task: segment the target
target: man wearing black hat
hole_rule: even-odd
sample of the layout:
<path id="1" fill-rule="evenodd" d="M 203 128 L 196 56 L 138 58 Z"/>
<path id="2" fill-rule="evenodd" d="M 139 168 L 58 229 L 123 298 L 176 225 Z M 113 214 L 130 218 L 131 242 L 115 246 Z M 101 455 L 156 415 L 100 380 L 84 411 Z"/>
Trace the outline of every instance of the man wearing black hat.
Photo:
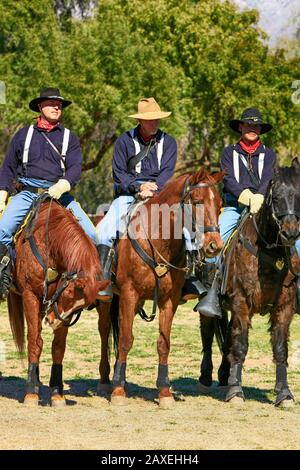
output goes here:
<path id="1" fill-rule="evenodd" d="M 256 108 L 248 108 L 244 110 L 240 119 L 235 119 L 230 121 L 229 126 L 236 132 L 240 134 L 240 139 L 238 143 L 225 147 L 222 154 L 220 163 L 221 169 L 227 171 L 223 181 L 224 187 L 223 189 L 225 204 L 219 219 L 220 230 L 220 234 L 224 244 L 225 244 L 237 225 L 241 214 L 245 207 L 249 207 L 250 213 L 254 214 L 258 212 L 262 206 L 267 189 L 272 176 L 272 170 L 276 157 L 274 151 L 263 144 L 260 140 L 260 135 L 268 132 L 272 129 L 272 125 L 263 121 L 260 111 Z M 214 275 L 216 267 L 215 263 L 217 259 L 207 259 L 203 267 L 203 282 L 207 288 L 211 285 Z M 194 308 L 201 312 L 200 304 L 203 307 L 201 302 Z M 219 316 L 217 308 L 215 315 Z M 201 325 L 201 335 L 202 333 L 202 323 Z M 214 316 L 205 314 L 203 314 L 207 316 Z"/>
<path id="2" fill-rule="evenodd" d="M 225 206 L 220 218 L 220 231 L 223 242 L 226 243 L 230 235 L 236 227 L 239 217 L 245 206 L 249 207 L 250 213 L 257 213 L 262 206 L 267 189 L 272 176 L 272 171 L 273 165 L 276 159 L 276 155 L 272 149 L 266 147 L 260 140 L 260 135 L 267 133 L 272 129 L 272 125 L 263 121 L 260 111 L 255 108 L 247 108 L 242 114 L 241 119 L 235 119 L 230 121 L 229 126 L 236 132 L 240 134 L 240 139 L 238 143 L 229 146 L 224 149 L 221 159 L 221 169 L 227 171 L 224 180 L 224 192 Z"/>
<path id="3" fill-rule="evenodd" d="M 45 88 L 40 91 L 40 96 L 32 100 L 29 104 L 30 109 L 39 113 L 36 124 L 24 127 L 17 132 L 12 140 L 0 172 L 0 301 L 7 295 L 10 283 L 10 250 L 16 230 L 28 212 L 34 200 L 43 192 L 47 191 L 51 197 L 59 200 L 61 204 L 72 211 L 80 224 L 97 245 L 97 236 L 94 226 L 80 206 L 69 193 L 70 189 L 80 180 L 82 156 L 78 137 L 60 124 L 60 120 L 62 113 L 62 109 L 70 105 L 72 101 L 64 100 L 58 88 Z M 12 197 L 6 207 L 8 195 L 17 180 L 21 189 L 16 195 Z"/>

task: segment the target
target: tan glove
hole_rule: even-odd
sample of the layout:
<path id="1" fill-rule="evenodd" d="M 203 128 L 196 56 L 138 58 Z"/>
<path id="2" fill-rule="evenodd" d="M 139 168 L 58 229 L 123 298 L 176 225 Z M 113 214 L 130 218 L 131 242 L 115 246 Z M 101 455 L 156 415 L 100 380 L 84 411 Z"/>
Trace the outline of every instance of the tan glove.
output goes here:
<path id="1" fill-rule="evenodd" d="M 248 189 L 246 189 L 242 191 L 238 199 L 238 202 L 247 206 L 250 206 L 250 201 L 253 195 L 255 195 Z"/>
<path id="2" fill-rule="evenodd" d="M 55 199 L 59 199 L 64 193 L 70 191 L 71 187 L 69 182 L 65 179 L 59 179 L 58 182 L 51 186 L 48 190 L 49 195 Z"/>
<path id="3" fill-rule="evenodd" d="M 260 209 L 264 201 L 264 196 L 261 194 L 257 193 L 252 195 L 250 201 L 250 213 L 252 214 L 256 214 Z"/>
<path id="4" fill-rule="evenodd" d="M 0 217 L 4 211 L 6 206 L 6 202 L 8 194 L 8 192 L 4 190 L 0 190 Z"/>

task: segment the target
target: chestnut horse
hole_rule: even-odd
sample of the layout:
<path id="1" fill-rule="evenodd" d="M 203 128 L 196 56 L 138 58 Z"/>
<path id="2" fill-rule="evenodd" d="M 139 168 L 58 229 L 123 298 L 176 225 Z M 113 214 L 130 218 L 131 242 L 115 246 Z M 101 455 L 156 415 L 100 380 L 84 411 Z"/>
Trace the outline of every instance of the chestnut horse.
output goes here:
<path id="1" fill-rule="evenodd" d="M 26 392 L 24 403 L 37 405 L 40 384 L 39 375 L 39 363 L 43 345 L 41 333 L 43 316 L 54 328 L 54 338 L 52 344 L 52 365 L 50 381 L 51 401 L 52 406 L 64 406 L 62 364 L 65 350 L 68 325 L 73 314 L 94 302 L 98 291 L 108 284 L 108 281 L 100 281 L 102 272 L 97 251 L 92 241 L 85 233 L 71 212 L 52 200 L 43 201 L 40 199 L 34 204 L 39 206 L 34 224 L 26 227 L 16 241 L 16 261 L 14 269 L 14 286 L 10 290 L 8 298 L 9 317 L 14 338 L 19 351 L 24 352 L 24 315 L 27 323 L 28 353 L 28 378 L 26 384 Z M 48 282 L 50 273 L 53 279 Z"/>
<path id="2" fill-rule="evenodd" d="M 242 367 L 246 357 L 248 348 L 248 332 L 254 313 L 270 313 L 270 328 L 273 359 L 276 365 L 275 406 L 293 404 L 293 395 L 289 388 L 287 378 L 287 370 L 289 327 L 295 311 L 296 288 L 300 273 L 299 259 L 294 248 L 295 240 L 299 237 L 300 205 L 300 166 L 297 159 L 293 159 L 291 167 L 276 167 L 263 206 L 257 215 L 248 217 L 236 234 L 237 242 L 233 249 L 228 268 L 228 282 L 222 305 L 232 312 L 221 366 L 219 370 L 219 379 L 223 385 L 228 381 L 228 389 L 226 401 L 240 401 L 245 399 L 242 387 Z M 205 317 L 206 328 L 204 332 L 206 348 L 206 354 L 203 359 L 208 367 L 211 363 L 211 345 L 213 338 L 213 324 L 211 319 Z M 210 349 L 210 361 L 207 356 Z M 228 313 L 224 311 L 225 318 Z"/>
<path id="3" fill-rule="evenodd" d="M 187 204 L 194 216 L 200 204 L 204 211 L 202 224 L 195 229 L 202 233 L 202 245 L 201 254 L 202 258 L 215 256 L 220 252 L 222 245 L 218 227 L 218 218 L 221 206 L 221 200 L 216 186 L 223 178 L 224 172 L 209 175 L 203 167 L 198 172 L 173 179 L 162 189 L 160 193 L 146 202 L 143 207 L 152 230 L 155 225 L 153 218 L 153 207 L 168 207 L 167 215 L 159 211 L 158 226 L 154 232 L 160 236 L 153 237 L 144 229 L 139 232 L 143 235 L 147 232 L 147 237 L 141 235 L 133 240 L 131 229 L 132 224 L 139 228 L 144 227 L 143 217 L 137 212 L 128 225 L 127 236 L 120 239 L 118 243 L 118 260 L 116 268 L 116 285 L 119 296 L 119 332 L 118 351 L 112 383 L 113 388 L 111 399 L 112 404 L 126 404 L 126 397 L 124 388 L 126 379 L 125 375 L 127 356 L 133 344 L 132 328 L 135 315 L 146 299 L 156 299 L 159 309 L 159 334 L 157 345 L 159 360 L 157 382 L 160 407 L 171 407 L 174 401 L 168 376 L 168 358 L 170 347 L 170 337 L 172 321 L 181 296 L 181 291 L 185 278 L 185 243 L 182 236 L 183 221 L 180 222 L 180 236 L 174 237 L 175 223 L 180 220 Z M 107 353 L 109 326 L 109 305 L 103 304 L 98 308 L 99 316 L 99 330 L 101 338 L 100 389 L 109 385 L 109 366 Z M 166 221 L 171 225 L 168 237 L 162 236 L 162 226 Z M 118 306 L 115 298 L 111 307 L 112 312 Z"/>

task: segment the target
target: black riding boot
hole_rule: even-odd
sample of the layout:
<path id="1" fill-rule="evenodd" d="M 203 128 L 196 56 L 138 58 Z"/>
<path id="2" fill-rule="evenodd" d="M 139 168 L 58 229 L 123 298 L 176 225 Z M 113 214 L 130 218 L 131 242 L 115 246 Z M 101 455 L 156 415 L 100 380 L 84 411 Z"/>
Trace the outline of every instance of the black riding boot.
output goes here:
<path id="1" fill-rule="evenodd" d="M 197 312 L 202 313 L 204 316 L 221 318 L 222 314 L 219 302 L 219 277 L 216 273 L 216 264 L 206 262 L 202 268 L 202 281 L 204 285 L 208 290 L 207 294 L 202 298 L 200 300 L 193 310 Z"/>
<path id="2" fill-rule="evenodd" d="M 7 297 L 12 280 L 11 273 L 11 261 L 10 254 L 8 249 L 4 244 L 0 243 L 0 301 L 5 300 Z"/>
<path id="3" fill-rule="evenodd" d="M 111 275 L 112 263 L 114 256 L 114 250 L 110 247 L 101 243 L 97 248 L 99 254 L 100 262 L 103 272 L 103 280 L 111 280 Z M 99 292 L 97 296 L 98 299 L 104 302 L 111 302 L 113 295 L 113 291 L 110 283 L 107 288 Z"/>

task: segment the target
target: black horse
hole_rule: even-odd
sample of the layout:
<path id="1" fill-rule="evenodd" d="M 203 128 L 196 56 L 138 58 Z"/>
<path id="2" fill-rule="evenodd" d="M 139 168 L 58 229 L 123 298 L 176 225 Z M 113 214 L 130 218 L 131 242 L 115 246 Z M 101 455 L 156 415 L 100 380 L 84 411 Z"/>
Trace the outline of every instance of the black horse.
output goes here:
<path id="1" fill-rule="evenodd" d="M 234 246 L 225 257 L 224 262 L 228 269 L 228 280 L 224 294 L 220 298 L 224 315 L 222 329 L 223 333 L 227 321 L 226 310 L 231 311 L 231 319 L 222 349 L 223 355 L 218 374 L 220 385 L 226 385 L 228 378 L 228 389 L 226 401 L 230 401 L 234 398 L 244 399 L 242 387 L 242 367 L 248 351 L 248 332 L 253 313 L 270 314 L 270 328 L 273 357 L 276 366 L 275 405 L 293 402 L 293 395 L 288 386 L 287 371 L 289 327 L 295 311 L 296 294 L 299 290 L 300 268 L 299 258 L 295 250 L 295 242 L 300 234 L 300 166 L 298 160 L 294 159 L 290 167 L 275 167 L 265 200 L 260 212 L 254 216 L 248 215 L 236 235 L 236 242 Z M 215 331 L 220 331 L 219 321 L 201 316 L 201 333 L 204 353 L 199 381 L 202 386 L 210 386 L 212 371 L 211 348 Z"/>

